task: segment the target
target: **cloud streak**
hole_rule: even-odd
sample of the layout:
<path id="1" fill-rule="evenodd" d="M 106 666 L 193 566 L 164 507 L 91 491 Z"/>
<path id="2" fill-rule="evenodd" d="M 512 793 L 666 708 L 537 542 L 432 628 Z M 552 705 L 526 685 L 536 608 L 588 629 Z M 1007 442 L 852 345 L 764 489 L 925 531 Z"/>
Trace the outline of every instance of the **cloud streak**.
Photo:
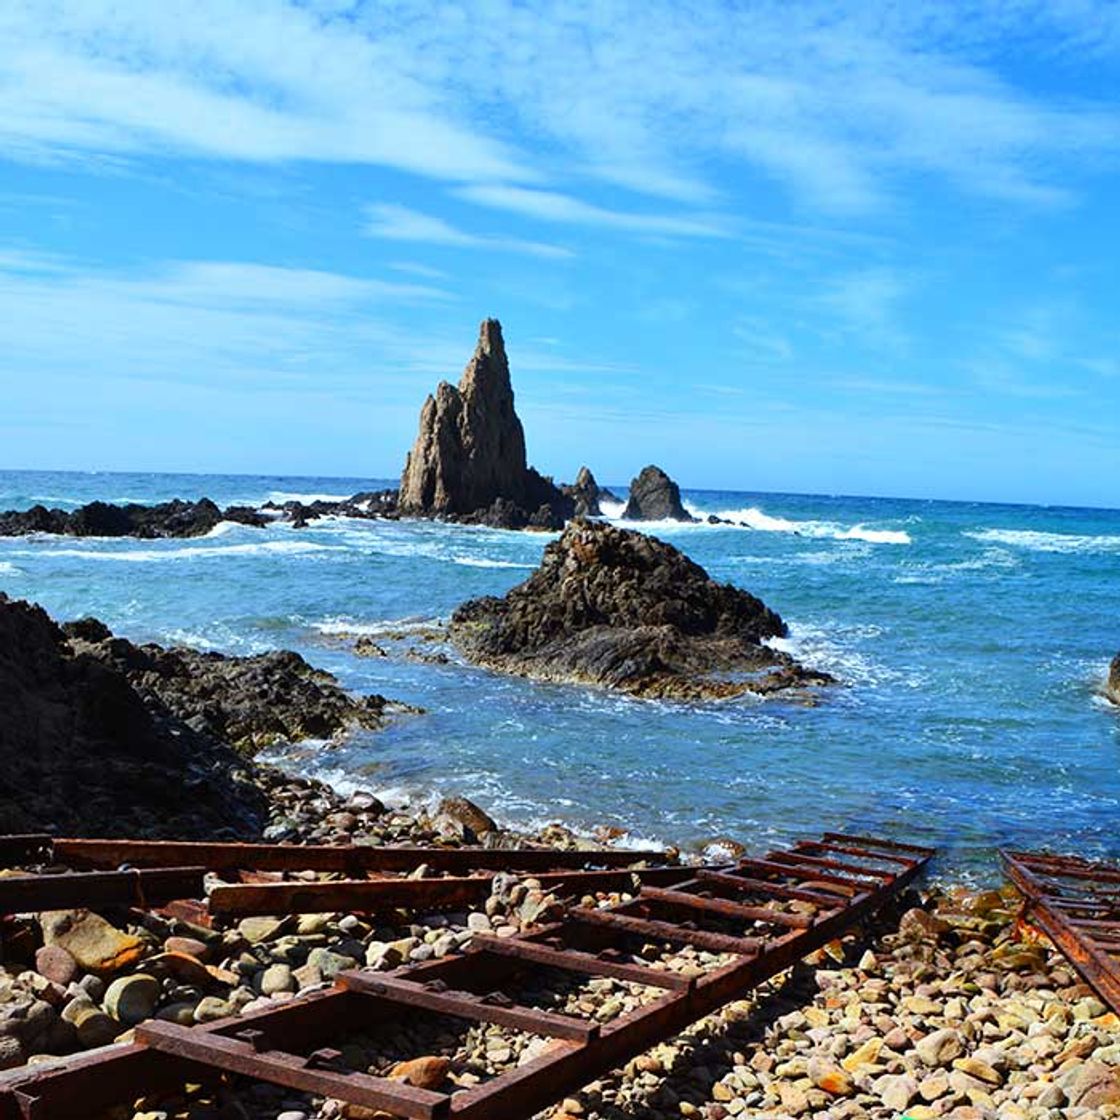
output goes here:
<path id="1" fill-rule="evenodd" d="M 362 230 L 366 236 L 393 241 L 422 243 L 445 247 L 475 249 L 483 248 L 555 259 L 571 258 L 574 254 L 562 247 L 540 242 L 499 236 L 474 234 L 458 228 L 443 218 L 418 211 L 398 204 L 380 203 L 366 206 L 366 222 Z"/>

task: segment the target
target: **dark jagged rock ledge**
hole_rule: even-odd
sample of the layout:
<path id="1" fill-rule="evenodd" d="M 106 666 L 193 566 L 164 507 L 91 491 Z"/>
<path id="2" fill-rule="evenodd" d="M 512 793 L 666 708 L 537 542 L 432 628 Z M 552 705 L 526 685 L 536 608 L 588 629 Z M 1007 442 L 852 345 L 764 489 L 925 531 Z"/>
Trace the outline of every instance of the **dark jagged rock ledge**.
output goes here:
<path id="1" fill-rule="evenodd" d="M 207 497 L 196 501 L 175 500 L 150 506 L 137 504 L 117 505 L 96 500 L 71 512 L 36 505 L 27 510 L 0 512 L 0 536 L 17 536 L 41 533 L 82 537 L 134 537 L 145 539 L 194 537 L 205 535 L 224 520 L 259 527 L 267 525 L 269 519 L 250 507 L 230 506 L 223 510 Z"/>
<path id="2" fill-rule="evenodd" d="M 356 727 L 379 728 L 397 707 L 380 697 L 355 697 L 345 693 L 329 675 L 315 670 L 294 653 L 284 651 L 246 658 L 134 644 L 113 636 L 103 624 L 89 618 L 60 628 L 40 607 L 0 596 L 0 833 L 56 828 L 73 834 L 170 836 L 184 838 L 258 837 L 267 819 L 266 771 L 247 757 L 262 746 L 312 737 L 335 738 Z"/>
<path id="3" fill-rule="evenodd" d="M 606 686 L 638 696 L 689 700 L 726 698 L 747 693 L 764 694 L 832 682 L 830 675 L 805 669 L 789 656 L 762 643 L 787 633 L 783 620 L 756 597 L 730 585 L 717 583 L 699 566 L 670 545 L 643 534 L 579 518 L 545 549 L 540 568 L 503 598 L 487 597 L 470 601 L 455 611 L 450 626 L 451 641 L 471 663 L 536 679 Z"/>

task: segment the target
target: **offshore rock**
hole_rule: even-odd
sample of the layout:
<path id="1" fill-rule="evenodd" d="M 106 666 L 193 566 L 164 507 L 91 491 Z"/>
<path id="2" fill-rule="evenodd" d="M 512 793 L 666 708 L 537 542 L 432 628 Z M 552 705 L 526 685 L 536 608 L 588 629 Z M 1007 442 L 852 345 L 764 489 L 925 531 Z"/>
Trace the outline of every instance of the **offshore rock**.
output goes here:
<path id="1" fill-rule="evenodd" d="M 589 468 L 585 466 L 579 470 L 574 483 L 561 489 L 574 501 L 574 516 L 591 517 L 598 517 L 602 515 L 600 499 L 614 500 L 614 496 L 608 491 L 601 489 Z"/>
<path id="2" fill-rule="evenodd" d="M 630 521 L 654 521 L 673 520 L 692 523 L 696 519 L 683 508 L 679 487 L 661 468 L 651 465 L 644 468 L 631 483 L 628 502 L 622 519 Z"/>
<path id="3" fill-rule="evenodd" d="M 1115 704 L 1120 705 L 1120 653 L 1118 653 L 1111 662 L 1108 676 L 1105 687 L 1105 697 Z"/>
<path id="4" fill-rule="evenodd" d="M 216 834 L 253 836 L 262 824 L 266 801 L 236 754 L 227 746 L 195 731 L 157 701 L 146 703 L 121 670 L 71 646 L 62 630 L 39 607 L 0 596 L 0 832 L 40 831 L 52 825 L 68 835 L 166 835 L 190 838 Z"/>
<path id="5" fill-rule="evenodd" d="M 469 601 L 453 613 L 449 637 L 468 660 L 485 667 L 537 679 L 601 685 L 645 697 L 704 699 L 773 692 L 795 686 L 831 683 L 828 675 L 806 671 L 787 655 L 763 644 L 766 639 L 785 635 L 786 628 L 780 617 L 748 592 L 712 580 L 705 571 L 670 545 L 641 533 L 579 518 L 545 549 L 540 568 L 503 598 L 488 597 Z"/>
<path id="6" fill-rule="evenodd" d="M 114 636 L 98 621 L 87 619 L 62 627 L 77 652 L 98 660 L 123 676 L 147 703 L 168 710 L 195 730 L 251 755 L 276 743 L 335 738 L 355 728 L 380 729 L 386 722 L 388 712 L 403 709 L 378 695 L 355 696 L 342 689 L 331 674 L 313 668 L 296 652 L 284 650 L 246 657 L 229 656 L 182 647 L 164 648 L 154 644 L 139 646 Z"/>
<path id="7" fill-rule="evenodd" d="M 572 510 L 572 501 L 527 464 L 524 432 L 514 406 L 514 397 L 500 324 L 495 318 L 482 321 L 477 347 L 457 387 L 442 381 L 422 407 L 418 436 L 406 460 L 397 503 L 401 514 L 434 515 L 479 521 L 491 525 L 520 528 L 540 520 L 542 507 L 548 507 L 548 528 L 559 527 Z"/>
<path id="8" fill-rule="evenodd" d="M 37 505 L 28 510 L 0 512 L 0 537 L 42 533 L 86 537 L 135 537 L 145 539 L 195 537 L 211 532 L 221 521 L 231 521 L 262 528 L 268 520 L 250 508 L 239 506 L 227 507 L 224 511 L 208 498 L 190 502 L 177 499 L 152 506 L 129 504 L 121 506 L 96 500 L 71 512 Z"/>

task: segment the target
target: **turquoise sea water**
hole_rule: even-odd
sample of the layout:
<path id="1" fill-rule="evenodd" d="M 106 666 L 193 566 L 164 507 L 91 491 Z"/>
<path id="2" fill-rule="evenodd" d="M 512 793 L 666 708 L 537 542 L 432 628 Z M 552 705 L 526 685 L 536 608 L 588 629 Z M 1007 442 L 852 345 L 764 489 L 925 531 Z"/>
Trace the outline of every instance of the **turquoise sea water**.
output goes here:
<path id="1" fill-rule="evenodd" d="M 717 576 L 753 591 L 788 620 L 793 653 L 842 679 L 815 708 L 752 699 L 698 706 L 633 701 L 595 691 L 507 679 L 466 666 L 355 658 L 335 636 L 340 630 L 373 634 L 445 616 L 466 597 L 504 591 L 527 576 L 550 537 L 417 522 L 320 521 L 303 529 L 224 526 L 205 539 L 162 542 L 57 538 L 0 539 L 0 591 L 39 602 L 59 619 L 94 613 L 126 637 L 244 652 L 290 646 L 349 685 L 421 705 L 428 711 L 337 749 L 306 749 L 295 763 L 334 780 L 399 795 L 461 791 L 513 824 L 559 819 L 581 828 L 618 824 L 640 837 L 694 846 L 722 834 L 760 848 L 826 827 L 874 831 L 936 842 L 947 850 L 942 868 L 984 879 L 995 876 L 994 848 L 1008 843 L 1120 855 L 1120 714 L 1096 695 L 1111 656 L 1120 646 L 1120 511 L 769 494 L 685 492 L 693 510 L 735 516 L 753 527 L 651 526 Z M 221 504 L 351 493 L 390 484 L 388 480 L 0 472 L 0 510 L 43 503 L 69 508 L 92 499 L 143 501 L 210 496 Z"/>

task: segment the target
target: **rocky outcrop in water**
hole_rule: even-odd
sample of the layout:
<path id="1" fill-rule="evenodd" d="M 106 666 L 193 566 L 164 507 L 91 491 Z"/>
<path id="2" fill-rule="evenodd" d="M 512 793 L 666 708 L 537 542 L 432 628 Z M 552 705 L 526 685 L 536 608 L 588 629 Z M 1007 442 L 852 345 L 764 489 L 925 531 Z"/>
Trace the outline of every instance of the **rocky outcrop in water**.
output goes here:
<path id="1" fill-rule="evenodd" d="M 195 730 L 158 702 L 146 702 L 122 672 L 95 656 L 72 647 L 65 634 L 39 607 L 0 596 L 0 832 L 37 831 L 50 826 L 72 834 L 119 835 L 130 833 L 192 837 L 256 834 L 264 820 L 265 801 L 246 766 L 230 748 Z"/>
<path id="2" fill-rule="evenodd" d="M 640 696 L 692 699 L 728 697 L 748 692 L 767 693 L 801 685 L 830 683 L 831 677 L 805 670 L 788 656 L 761 643 L 787 633 L 781 618 L 748 592 L 712 580 L 707 573 L 675 548 L 650 536 L 579 518 L 545 549 L 540 568 L 503 598 L 488 597 L 470 601 L 454 612 L 450 628 L 450 639 L 469 661 L 493 669 L 539 679 L 603 685 Z"/>
<path id="3" fill-rule="evenodd" d="M 574 502 L 574 515 L 582 517 L 597 517 L 602 515 L 600 500 L 616 501 L 615 496 L 608 490 L 601 488 L 589 468 L 585 466 L 580 469 L 573 484 L 563 486 L 562 490 Z"/>
<path id="4" fill-rule="evenodd" d="M 150 506 L 135 504 L 117 505 L 96 500 L 71 512 L 37 505 L 27 510 L 0 512 L 0 537 L 43 533 L 83 537 L 135 537 L 144 539 L 198 537 L 210 532 L 223 520 L 259 527 L 266 525 L 268 520 L 252 508 L 232 505 L 223 510 L 207 497 L 196 501 L 175 500 Z"/>
<path id="5" fill-rule="evenodd" d="M 434 395 L 427 397 L 421 412 L 418 436 L 407 458 L 402 476 L 398 502 L 401 514 L 435 515 L 511 528 L 535 527 L 558 528 L 574 509 L 571 500 L 527 464 L 524 432 L 514 406 L 514 397 L 500 323 L 492 318 L 482 322 L 477 347 L 457 387 L 441 381 Z"/>
<path id="6" fill-rule="evenodd" d="M 1120 705 L 1120 653 L 1111 661 L 1108 677 L 1105 686 L 1105 695 L 1112 703 Z"/>
<path id="7" fill-rule="evenodd" d="M 690 522 L 696 521 L 684 508 L 681 500 L 679 487 L 661 468 L 651 465 L 644 468 L 630 484 L 629 499 L 622 518 L 632 521 L 656 521 L 671 520 Z"/>
<path id="8" fill-rule="evenodd" d="M 98 620 L 84 620 L 63 626 L 76 652 L 92 657 L 123 675 L 146 702 L 162 706 L 193 728 L 250 755 L 271 745 L 308 739 L 334 739 L 356 728 L 381 729 L 392 712 L 410 710 L 379 695 L 355 696 L 342 689 L 331 674 L 311 667 L 299 654 L 285 649 L 241 658 L 182 647 L 164 648 L 155 644 L 138 645 L 114 636 Z"/>

